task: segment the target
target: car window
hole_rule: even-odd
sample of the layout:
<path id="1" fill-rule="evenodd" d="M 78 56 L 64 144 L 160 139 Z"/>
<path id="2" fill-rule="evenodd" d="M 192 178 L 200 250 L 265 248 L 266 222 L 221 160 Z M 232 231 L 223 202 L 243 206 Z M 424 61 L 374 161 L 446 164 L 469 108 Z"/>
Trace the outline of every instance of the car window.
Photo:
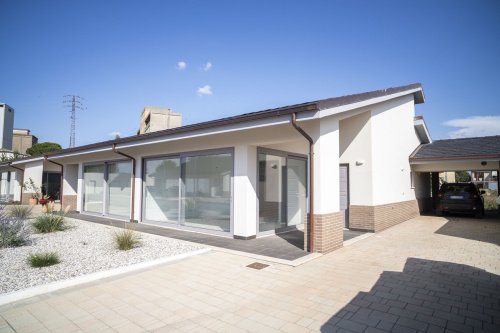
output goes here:
<path id="1" fill-rule="evenodd" d="M 457 192 L 461 192 L 472 193 L 474 192 L 474 188 L 472 186 L 468 185 L 446 185 L 448 186 L 443 186 L 442 190 L 444 193 Z"/>

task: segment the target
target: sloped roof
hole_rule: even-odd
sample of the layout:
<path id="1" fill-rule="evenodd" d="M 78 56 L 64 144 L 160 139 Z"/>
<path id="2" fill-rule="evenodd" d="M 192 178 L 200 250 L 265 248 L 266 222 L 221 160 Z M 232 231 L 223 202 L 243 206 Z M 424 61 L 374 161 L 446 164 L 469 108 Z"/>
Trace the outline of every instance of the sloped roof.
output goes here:
<path id="1" fill-rule="evenodd" d="M 120 144 L 167 136 L 176 134 L 234 124 L 261 119 L 272 118 L 297 113 L 323 110 L 352 104 L 362 102 L 381 97 L 404 93 L 413 94 L 416 105 L 424 102 L 424 97 L 421 83 L 416 83 L 407 85 L 368 92 L 319 100 L 298 104 L 248 113 L 220 119 L 199 123 L 153 132 L 100 142 L 72 148 L 68 148 L 48 153 L 48 157 L 89 150 L 112 146 L 114 144 Z M 28 159 L 34 158 L 30 156 Z"/>
<path id="2" fill-rule="evenodd" d="M 486 158 L 500 158 L 500 135 L 496 136 L 492 136 L 467 138 L 439 140 L 436 140 L 431 143 L 421 145 L 414 151 L 410 157 L 410 161 L 429 160 L 457 159 Z"/>

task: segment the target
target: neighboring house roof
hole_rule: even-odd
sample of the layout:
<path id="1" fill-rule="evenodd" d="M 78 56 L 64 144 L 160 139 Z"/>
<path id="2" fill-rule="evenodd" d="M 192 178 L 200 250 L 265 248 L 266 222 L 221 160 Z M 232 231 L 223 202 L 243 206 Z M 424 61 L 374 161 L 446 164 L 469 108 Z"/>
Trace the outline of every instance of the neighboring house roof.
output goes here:
<path id="1" fill-rule="evenodd" d="M 108 148 L 115 144 L 117 145 L 151 139 L 200 130 L 210 129 L 223 126 L 236 124 L 258 120 L 273 119 L 294 113 L 314 112 L 329 109 L 337 108 L 352 105 L 352 108 L 360 107 L 360 103 L 376 104 L 386 99 L 396 98 L 400 96 L 412 94 L 416 104 L 424 103 L 424 96 L 422 87 L 420 83 L 417 83 L 408 85 L 368 92 L 331 98 L 309 102 L 244 114 L 180 127 L 127 137 L 105 141 L 87 145 L 64 149 L 53 152 L 47 153 L 47 157 L 56 157 L 62 155 L 104 148 Z"/>
<path id="2" fill-rule="evenodd" d="M 410 161 L 433 160 L 443 160 L 464 159 L 462 158 L 470 159 L 474 158 L 478 159 L 485 158 L 500 158 L 500 135 L 496 136 L 492 136 L 467 138 L 454 139 L 438 140 L 433 141 L 432 143 L 421 145 L 411 154 Z"/>

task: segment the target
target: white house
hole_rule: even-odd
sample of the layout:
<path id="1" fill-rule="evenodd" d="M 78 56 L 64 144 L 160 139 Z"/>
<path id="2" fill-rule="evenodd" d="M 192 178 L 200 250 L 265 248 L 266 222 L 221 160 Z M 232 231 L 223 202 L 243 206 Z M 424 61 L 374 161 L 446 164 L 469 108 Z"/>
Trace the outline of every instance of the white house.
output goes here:
<path id="1" fill-rule="evenodd" d="M 55 187 L 62 172 L 62 202 L 85 214 L 94 214 L 132 221 L 244 239 L 252 238 L 305 226 L 305 249 L 317 252 L 327 252 L 342 246 L 344 228 L 378 231 L 419 215 L 419 204 L 429 196 L 429 174 L 411 174 L 409 157 L 420 145 L 431 141 L 423 119 L 415 116 L 415 105 L 425 102 L 421 84 L 411 85 L 322 100 L 240 115 L 222 119 L 57 151 L 42 157 L 32 157 L 0 164 L 0 171 L 7 172 L 13 182 L 14 200 L 27 201 L 30 195 L 24 192 L 21 199 L 21 182 L 31 178 L 38 184 Z"/>

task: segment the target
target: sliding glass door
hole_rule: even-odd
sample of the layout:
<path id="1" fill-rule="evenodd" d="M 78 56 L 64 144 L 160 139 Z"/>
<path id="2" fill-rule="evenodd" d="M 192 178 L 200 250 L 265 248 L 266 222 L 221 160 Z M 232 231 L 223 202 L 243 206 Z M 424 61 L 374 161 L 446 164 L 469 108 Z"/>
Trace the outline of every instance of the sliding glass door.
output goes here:
<path id="1" fill-rule="evenodd" d="M 107 166 L 107 211 L 106 209 L 107 214 L 127 217 L 130 216 L 131 194 L 131 178 L 132 166 L 129 161 L 123 162 L 109 163 Z"/>
<path id="2" fill-rule="evenodd" d="M 286 173 L 286 158 L 271 154 L 261 153 L 258 155 L 259 163 L 259 232 L 274 230 L 282 228 L 286 226 L 285 193 L 285 183 L 283 178 Z"/>
<path id="3" fill-rule="evenodd" d="M 103 213 L 104 187 L 104 178 L 105 164 L 98 164 L 96 165 L 88 165 L 84 166 L 84 174 L 83 178 L 84 182 L 84 211 L 88 212 L 99 213 Z"/>
<path id="4" fill-rule="evenodd" d="M 144 197 L 143 214 L 144 220 L 151 223 L 169 225 L 188 228 L 203 229 L 219 232 L 231 232 L 231 207 L 232 187 L 233 157 L 231 148 L 222 150 L 185 153 L 175 156 L 157 157 L 144 160 Z"/>
<path id="5" fill-rule="evenodd" d="M 306 200 L 307 196 L 307 161 L 304 159 L 300 159 L 289 157 L 287 167 L 287 226 L 296 226 L 305 223 L 305 221 L 307 206 Z"/>
<path id="6" fill-rule="evenodd" d="M 182 200 L 184 216 L 181 225 L 226 232 L 230 232 L 230 210 L 232 163 L 232 158 L 231 154 L 209 154 L 211 155 L 189 156 L 185 157 L 183 161 L 183 185 L 184 183 Z"/>
<path id="7" fill-rule="evenodd" d="M 159 158 L 146 160 L 144 164 L 144 216 L 145 220 L 163 222 L 174 224 L 178 223 L 179 216 L 180 164 L 180 157 L 174 157 L 172 158 Z"/>
<path id="8" fill-rule="evenodd" d="M 132 164 L 128 161 L 112 162 L 99 164 L 85 165 L 83 174 L 84 188 L 84 195 L 83 210 L 86 212 L 123 217 L 130 217 L 131 195 L 131 178 Z"/>
<path id="9" fill-rule="evenodd" d="M 292 227 L 296 227 L 303 224 L 307 213 L 307 161 L 305 158 L 289 155 L 285 152 L 269 151 L 263 150 L 258 153 L 259 173 L 258 177 L 259 181 L 258 191 L 259 207 L 259 232 L 267 232 L 275 230 L 283 230 Z"/>

